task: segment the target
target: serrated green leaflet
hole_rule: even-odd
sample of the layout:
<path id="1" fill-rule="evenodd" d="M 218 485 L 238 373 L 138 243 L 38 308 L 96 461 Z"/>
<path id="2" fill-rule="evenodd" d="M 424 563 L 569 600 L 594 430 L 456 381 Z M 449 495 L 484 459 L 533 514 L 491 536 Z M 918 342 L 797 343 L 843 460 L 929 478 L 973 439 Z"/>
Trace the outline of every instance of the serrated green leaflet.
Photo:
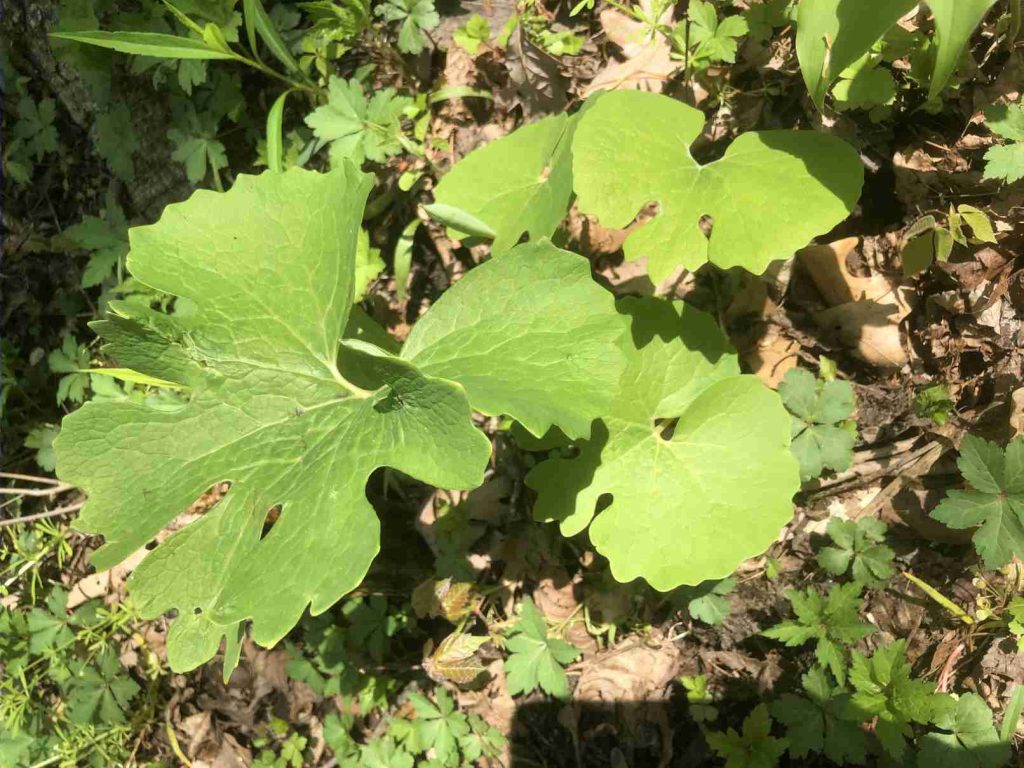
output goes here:
<path id="1" fill-rule="evenodd" d="M 799 486 L 797 464 L 788 449 L 789 418 L 776 395 L 754 377 L 740 375 L 737 360 L 712 318 L 696 310 L 653 299 L 623 299 L 619 305 L 632 327 L 626 342 L 627 365 L 618 386 L 616 399 L 588 441 L 581 441 L 577 458 L 554 458 L 540 464 L 527 476 L 527 484 L 539 492 L 534 515 L 541 520 L 559 520 L 563 534 L 571 536 L 590 526 L 590 538 L 597 550 L 608 558 L 615 578 L 625 582 L 641 576 L 660 591 L 726 576 L 743 560 L 766 549 L 792 514 L 791 498 Z M 612 496 L 611 504 L 594 518 L 597 501 L 606 493 Z M 664 420 L 676 420 L 672 436 L 666 436 Z"/>
<path id="2" fill-rule="evenodd" d="M 493 231 L 492 253 L 498 255 L 513 248 L 525 232 L 533 240 L 552 235 L 566 214 L 572 193 L 572 136 L 579 117 L 562 114 L 545 118 L 475 150 L 460 161 L 442 179 L 434 192 L 437 203 L 464 211 Z"/>
<path id="3" fill-rule="evenodd" d="M 974 546 L 988 568 L 999 568 L 1015 557 L 1024 556 L 1024 437 L 1018 436 L 1003 450 L 998 445 L 972 435 L 966 435 L 961 445 L 958 465 L 964 477 L 974 489 L 969 491 L 951 491 L 932 512 L 931 516 L 950 527 L 958 529 L 977 527 L 973 537 Z"/>
<path id="4" fill-rule="evenodd" d="M 576 648 L 560 638 L 549 636 L 546 621 L 531 599 L 525 598 L 522 604 L 522 616 L 512 630 L 506 644 L 510 654 L 505 663 L 509 696 L 515 696 L 524 693 L 529 693 L 539 688 L 557 698 L 567 698 L 569 694 L 569 684 L 563 666 L 575 660 L 581 654 Z"/>
<path id="5" fill-rule="evenodd" d="M 755 707 L 744 720 L 741 732 L 737 732 L 731 727 L 724 732 L 706 731 L 704 736 L 712 750 L 721 758 L 725 760 L 725 768 L 770 768 L 777 765 L 779 759 L 786 750 L 787 741 L 771 736 L 772 721 L 767 704 L 762 703 Z"/>
<path id="6" fill-rule="evenodd" d="M 544 242 L 524 244 L 470 272 L 435 304 L 427 315 L 414 326 L 401 354 L 426 374 L 454 380 L 464 386 L 474 408 L 488 414 L 511 415 L 539 437 L 555 424 L 572 437 L 587 436 L 592 422 L 609 408 L 626 361 L 620 342 L 625 329 L 615 309 L 613 296 L 592 281 L 588 260 Z"/>
<path id="7" fill-rule="evenodd" d="M 1011 143 L 993 145 L 985 153 L 986 164 L 983 176 L 988 179 L 999 179 L 1011 183 L 1024 179 L 1024 103 L 1006 105 L 995 105 L 985 109 L 986 125 L 995 134 L 1009 141 Z"/>
<path id="8" fill-rule="evenodd" d="M 766 630 L 761 634 L 785 643 L 789 647 L 800 646 L 811 640 L 816 640 L 816 655 L 821 665 L 829 668 L 841 685 L 845 680 L 846 658 L 845 648 L 873 632 L 873 627 L 859 620 L 859 611 L 863 602 L 860 596 L 862 586 L 857 583 L 831 586 L 827 598 L 822 597 L 812 586 L 803 591 L 794 589 L 786 591 L 786 596 L 792 606 L 796 619 L 784 621 Z"/>
<path id="9" fill-rule="evenodd" d="M 281 639 L 307 607 L 320 613 L 360 582 L 378 548 L 378 520 L 363 491 L 375 468 L 386 465 L 441 487 L 466 488 L 480 484 L 489 452 L 489 441 L 473 427 L 465 394 L 457 384 L 423 376 L 411 364 L 383 354 L 358 351 L 372 392 L 345 381 L 337 367 L 338 343 L 352 304 L 355 242 L 369 180 L 348 164 L 326 175 L 299 170 L 240 177 L 226 195 L 200 191 L 183 204 L 169 206 L 158 224 L 133 230 L 128 265 L 137 280 L 165 293 L 187 298 L 192 311 L 172 316 L 141 312 L 127 305 L 97 329 L 107 337 L 110 354 L 126 367 L 192 388 L 190 400 L 178 410 L 160 411 L 130 402 L 90 403 L 68 417 L 56 443 L 59 475 L 90 494 L 78 526 L 107 538 L 93 560 L 100 569 L 114 564 L 143 545 L 214 483 L 228 481 L 231 489 L 217 505 L 156 548 L 137 569 L 131 584 L 137 605 L 147 617 L 177 609 L 167 646 L 175 668 L 194 666 L 213 655 L 223 634 L 237 644 L 237 622 L 250 619 L 254 640 L 266 645 Z M 262 530 L 275 506 L 281 511 L 268 533 Z"/>
<path id="10" fill-rule="evenodd" d="M 925 680 L 913 679 L 911 665 L 907 662 L 905 641 L 901 639 L 887 645 L 880 646 L 869 659 L 855 650 L 852 656 L 850 680 L 856 691 L 852 697 L 852 705 L 863 721 L 877 716 L 875 732 L 887 753 L 899 760 L 906 750 L 906 738 L 913 735 L 911 723 L 925 724 L 932 720 L 941 709 L 942 699 L 935 695 L 935 684 Z"/>
<path id="11" fill-rule="evenodd" d="M 802 758 L 811 753 L 823 753 L 836 764 L 864 764 L 866 749 L 866 735 L 857 722 L 850 720 L 849 696 L 841 686 L 833 686 L 826 671 L 819 667 L 815 667 L 802 677 L 802 684 L 807 698 L 786 693 L 772 705 L 772 713 L 775 719 L 787 726 L 787 737 L 791 757 Z"/>
<path id="12" fill-rule="evenodd" d="M 647 258 L 650 277 L 657 284 L 679 266 L 694 270 L 708 261 L 722 268 L 739 266 L 760 275 L 773 260 L 788 258 L 815 236 L 828 231 L 852 211 L 860 192 L 864 172 L 855 150 L 840 139 L 813 131 L 771 131 L 743 133 L 730 145 L 721 159 L 701 166 L 689 155 L 689 147 L 701 133 L 705 119 L 701 111 L 665 96 L 639 92 L 615 92 L 601 97 L 581 118 L 573 143 L 573 176 L 580 212 L 596 215 L 604 227 L 625 228 L 648 203 L 658 203 L 659 213 L 627 238 L 624 248 L 627 259 Z M 705 235 L 699 223 L 704 215 L 714 220 L 710 238 Z"/>

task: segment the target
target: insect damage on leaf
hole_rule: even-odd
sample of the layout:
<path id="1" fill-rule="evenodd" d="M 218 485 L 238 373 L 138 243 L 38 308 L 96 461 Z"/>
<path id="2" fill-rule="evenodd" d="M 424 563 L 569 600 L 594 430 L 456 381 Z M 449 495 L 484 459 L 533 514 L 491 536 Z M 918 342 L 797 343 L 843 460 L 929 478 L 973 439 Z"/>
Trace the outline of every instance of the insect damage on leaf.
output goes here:
<path id="1" fill-rule="evenodd" d="M 617 397 L 588 440 L 579 441 L 575 458 L 551 458 L 535 467 L 527 477 L 527 485 L 537 491 L 536 519 L 559 522 L 563 535 L 572 536 L 588 527 L 593 546 L 608 559 L 616 579 L 625 582 L 641 576 L 660 591 L 729 575 L 741 561 L 766 549 L 792 514 L 791 498 L 799 486 L 797 464 L 789 451 L 789 418 L 777 396 L 754 377 L 739 375 L 738 360 L 712 318 L 694 309 L 654 299 L 627 299 L 619 305 L 631 329 L 623 339 L 628 362 L 617 388 Z M 610 494 L 611 504 L 597 513 L 598 501 Z"/>
<path id="2" fill-rule="evenodd" d="M 145 544 L 214 483 L 230 482 L 230 491 L 215 507 L 151 552 L 130 582 L 138 606 L 146 617 L 177 610 L 167 645 L 172 666 L 182 669 L 198 665 L 216 653 L 222 634 L 237 642 L 237 622 L 251 619 L 253 639 L 267 646 L 277 641 L 293 626 L 307 605 L 318 614 L 358 584 L 378 549 L 378 520 L 363 491 L 374 469 L 386 465 L 441 487 L 466 488 L 480 484 L 489 452 L 488 440 L 473 427 L 465 394 L 457 384 L 423 376 L 411 364 L 389 357 L 351 351 L 372 375 L 363 389 L 344 379 L 337 366 L 337 347 L 352 304 L 356 238 L 369 179 L 348 164 L 326 175 L 299 170 L 241 177 L 226 195 L 200 191 L 184 203 L 168 207 L 158 224 L 132 230 L 128 265 L 136 279 L 160 291 L 190 300 L 187 317 L 121 307 L 122 314 L 95 325 L 108 344 L 106 351 L 124 367 L 190 387 L 191 400 L 176 410 L 158 410 L 133 402 L 90 403 L 66 418 L 56 445 L 59 476 L 90 494 L 78 526 L 107 538 L 93 558 L 98 568 L 112 566 Z M 267 533 L 263 533 L 269 511 L 281 510 Z"/>
<path id="3" fill-rule="evenodd" d="M 606 228 L 625 228 L 651 201 L 659 205 L 659 213 L 627 237 L 624 248 L 627 259 L 647 258 L 650 277 L 657 284 L 680 266 L 693 270 L 708 261 L 722 268 L 739 266 L 760 275 L 773 260 L 789 258 L 794 252 L 844 219 L 854 208 L 863 182 L 863 170 L 855 149 L 838 138 L 814 131 L 766 131 L 741 134 L 719 160 L 700 166 L 688 152 L 704 128 L 703 112 L 666 96 L 639 92 L 616 92 L 602 96 L 581 118 L 573 141 L 573 179 L 580 212 L 595 215 Z M 707 215 L 714 221 L 710 236 L 706 236 L 699 222 Z"/>

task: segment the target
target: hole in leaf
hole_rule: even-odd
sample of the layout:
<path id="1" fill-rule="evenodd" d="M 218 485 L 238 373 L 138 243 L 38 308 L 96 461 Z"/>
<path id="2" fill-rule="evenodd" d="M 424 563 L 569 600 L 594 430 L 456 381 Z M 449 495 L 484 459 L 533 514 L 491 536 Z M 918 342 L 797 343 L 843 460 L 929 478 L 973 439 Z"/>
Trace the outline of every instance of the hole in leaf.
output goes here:
<path id="1" fill-rule="evenodd" d="M 698 225 L 706 238 L 710 239 L 714 225 L 713 219 L 710 215 L 704 214 L 699 220 Z"/>
<path id="2" fill-rule="evenodd" d="M 231 482 L 223 481 L 214 484 L 195 501 L 190 505 L 186 511 L 188 514 L 199 515 L 207 514 L 227 494 L 231 486 Z"/>
<path id="3" fill-rule="evenodd" d="M 281 509 L 281 505 L 275 505 L 269 509 L 265 518 L 261 532 L 260 539 L 263 540 L 269 533 L 280 517 Z"/>
<path id="4" fill-rule="evenodd" d="M 661 214 L 661 206 L 659 201 L 649 201 L 639 211 L 634 221 L 634 224 L 641 225 Z"/>
<path id="5" fill-rule="evenodd" d="M 146 551 L 153 551 L 158 545 L 157 539 L 153 539 L 147 543 L 144 547 Z"/>
<path id="6" fill-rule="evenodd" d="M 655 430 L 661 440 L 670 441 L 673 436 L 679 420 L 678 418 L 670 418 L 666 419 L 655 419 Z"/>
<path id="7" fill-rule="evenodd" d="M 200 607 L 195 607 L 193 611 L 194 616 L 198 616 L 202 614 L 202 608 Z"/>
<path id="8" fill-rule="evenodd" d="M 610 507 L 613 501 L 613 495 L 609 493 L 604 493 L 599 496 L 595 505 L 595 514 L 598 514 Z"/>

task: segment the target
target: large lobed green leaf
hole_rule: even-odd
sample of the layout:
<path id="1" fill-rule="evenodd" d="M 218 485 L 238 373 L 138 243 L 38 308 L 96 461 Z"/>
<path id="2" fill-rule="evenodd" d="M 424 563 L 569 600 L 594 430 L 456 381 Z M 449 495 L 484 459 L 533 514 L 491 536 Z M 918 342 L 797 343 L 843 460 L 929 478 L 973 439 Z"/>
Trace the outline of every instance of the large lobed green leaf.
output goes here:
<path id="1" fill-rule="evenodd" d="M 816 236 L 829 230 L 851 213 L 860 193 L 864 171 L 855 150 L 840 139 L 815 131 L 768 131 L 743 133 L 730 145 L 721 159 L 701 166 L 689 155 L 689 148 L 703 130 L 704 116 L 699 110 L 665 96 L 640 92 L 615 92 L 602 96 L 581 118 L 573 143 L 573 178 L 580 212 L 596 215 L 604 227 L 626 228 L 648 203 L 658 203 L 659 213 L 627 238 L 624 248 L 627 259 L 648 258 L 648 272 L 657 284 L 679 266 L 694 270 L 708 261 L 722 268 L 740 266 L 760 275 L 773 260 L 786 259 Z M 714 221 L 710 237 L 703 233 L 700 222 L 705 215 Z"/>
<path id="2" fill-rule="evenodd" d="M 607 412 L 626 361 L 619 341 L 625 330 L 618 320 L 612 295 L 593 282 L 587 260 L 542 241 L 520 245 L 506 256 L 487 263 L 487 270 L 474 270 L 447 292 L 413 328 L 401 354 L 426 374 L 456 380 L 464 386 L 475 409 L 488 414 L 511 414 L 538 437 L 555 424 L 572 437 L 588 436 L 593 418 Z M 486 285 L 506 285 L 509 290 L 487 290 Z"/>
<path id="3" fill-rule="evenodd" d="M 696 310 L 653 299 L 623 299 L 619 305 L 631 328 L 626 340 L 627 365 L 618 386 L 616 400 L 574 458 L 552 458 L 536 466 L 527 477 L 527 484 L 539 492 L 534 515 L 540 520 L 558 520 L 564 535 L 573 535 L 587 528 L 595 548 L 609 559 L 613 575 L 622 582 L 642 577 L 660 591 L 726 576 L 743 560 L 766 549 L 792 515 L 792 497 L 799 487 L 798 465 L 788 449 L 790 420 L 777 395 L 753 377 L 740 375 L 737 359 L 712 318 Z M 611 504 L 598 513 L 597 505 L 607 493 Z"/>
<path id="4" fill-rule="evenodd" d="M 524 233 L 535 239 L 552 235 L 566 214 L 572 194 L 572 138 L 579 115 L 560 114 L 548 117 L 519 129 L 472 152 L 455 165 L 441 180 L 434 193 L 437 204 L 456 208 L 485 224 L 493 234 L 492 253 L 498 255 L 513 247 Z"/>
<path id="5" fill-rule="evenodd" d="M 481 483 L 490 442 L 474 428 L 465 391 L 459 384 L 424 374 L 412 364 L 361 341 L 346 342 L 339 369 L 339 344 L 353 304 L 356 240 L 369 179 L 347 163 L 326 175 L 300 170 L 241 177 L 227 194 L 200 191 L 183 204 L 169 206 L 158 224 L 132 230 L 128 265 L 137 280 L 178 298 L 178 313 L 167 315 L 124 303 L 96 327 L 120 366 L 176 384 L 188 399 L 181 407 L 160 410 L 128 401 L 89 404 L 67 417 L 57 444 L 59 476 L 90 494 L 79 521 L 81 529 L 107 537 L 93 561 L 100 568 L 113 565 L 146 543 L 213 484 L 229 481 L 231 489 L 217 505 L 152 551 L 137 569 L 130 586 L 144 616 L 177 610 L 167 645 L 172 666 L 184 670 L 211 658 L 225 634 L 236 652 L 239 622 L 251 619 L 253 639 L 265 645 L 281 639 L 307 607 L 320 613 L 359 583 L 378 549 L 378 519 L 363 493 L 370 473 L 385 465 L 441 487 L 468 488 Z M 441 353 L 420 342 L 415 354 L 457 379 L 458 371 L 444 366 L 461 355 L 468 362 L 493 359 L 494 337 L 445 333 L 446 311 L 500 331 L 488 306 L 502 308 L 506 331 L 537 332 L 530 304 L 502 305 L 505 296 L 527 295 L 534 281 L 549 288 L 552 318 L 566 333 L 502 349 L 501 386 L 470 367 L 469 385 L 488 406 L 534 424 L 553 422 L 568 429 L 599 415 L 599 396 L 559 408 L 565 389 L 534 387 L 527 405 L 517 395 L 536 374 L 551 383 L 581 379 L 580 366 L 606 360 L 612 373 L 593 372 L 596 382 L 618 374 L 620 323 L 609 298 L 603 303 L 607 331 L 599 331 L 600 290 L 581 284 L 589 269 L 585 259 L 558 252 L 547 262 L 533 248 L 481 266 L 464 289 L 438 305 L 439 319 L 423 321 L 435 334 Z M 586 337 L 587 356 L 576 358 L 576 329 Z"/>

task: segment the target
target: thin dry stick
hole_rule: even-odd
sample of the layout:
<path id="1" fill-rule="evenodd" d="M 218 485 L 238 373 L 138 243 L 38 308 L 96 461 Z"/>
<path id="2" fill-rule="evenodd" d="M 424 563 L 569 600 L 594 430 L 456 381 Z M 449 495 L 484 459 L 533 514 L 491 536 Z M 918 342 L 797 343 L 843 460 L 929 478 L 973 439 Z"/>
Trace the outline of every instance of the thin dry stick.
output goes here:
<path id="1" fill-rule="evenodd" d="M 0 479 L 10 479 L 54 485 L 58 485 L 62 484 L 60 480 L 44 476 L 38 476 L 18 473 L 6 472 L 0 472 Z"/>
<path id="2" fill-rule="evenodd" d="M 32 488 L 14 487 L 0 488 L 0 495 L 36 496 L 38 497 L 55 495 L 71 489 L 75 487 L 53 478 L 6 472 L 0 472 L 0 479 L 38 483 L 49 487 L 39 488 Z"/>
<path id="3" fill-rule="evenodd" d="M 49 511 L 4 520 L 0 520 L 0 528 L 7 527 L 19 524 L 66 515 L 81 509 L 86 501 L 82 500 L 77 502 Z"/>

